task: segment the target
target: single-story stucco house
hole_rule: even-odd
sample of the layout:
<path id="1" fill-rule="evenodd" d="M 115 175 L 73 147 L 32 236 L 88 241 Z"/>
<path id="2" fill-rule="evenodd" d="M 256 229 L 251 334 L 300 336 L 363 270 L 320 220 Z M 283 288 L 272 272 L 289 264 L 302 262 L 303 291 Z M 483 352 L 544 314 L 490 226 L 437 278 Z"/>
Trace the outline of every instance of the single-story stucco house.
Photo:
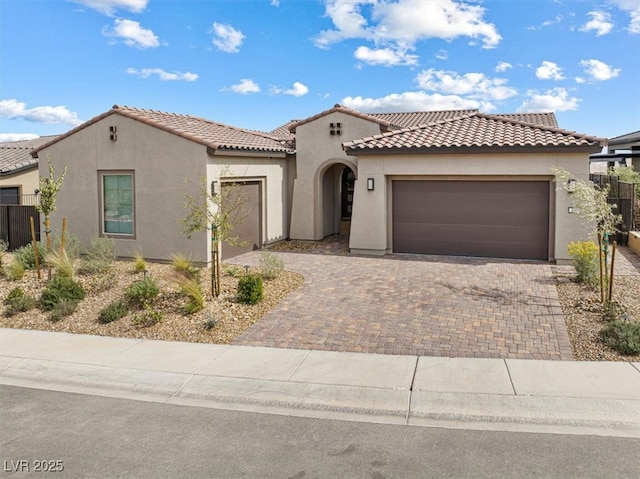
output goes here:
<path id="1" fill-rule="evenodd" d="M 241 238 L 249 241 L 246 249 L 223 246 L 223 259 L 285 239 L 316 240 L 348 230 L 350 250 L 360 254 L 415 253 L 567 261 L 567 243 L 585 237 L 585 229 L 569 210 L 571 198 L 562 185 L 553 182 L 552 167 L 568 169 L 575 178 L 589 179 L 589 155 L 602 150 L 607 140 L 560 129 L 552 113 L 489 115 L 473 110 L 367 114 L 337 105 L 325 111 L 267 132 L 247 130 L 196 117 L 121 106 L 117 106 L 34 150 L 33 155 L 40 159 L 40 174 L 46 176 L 48 158 L 58 174 L 67 165 L 67 177 L 59 194 L 53 224 L 66 216 L 70 230 L 86 243 L 96 236 L 114 237 L 120 254 L 126 256 L 139 249 L 149 259 L 165 260 L 175 252 L 190 253 L 197 261 L 210 262 L 209 231 L 198 232 L 189 240 L 181 231 L 180 219 L 185 216 L 184 199 L 203 180 L 214 190 L 233 182 L 249 200 L 249 216 L 239 229 Z"/>

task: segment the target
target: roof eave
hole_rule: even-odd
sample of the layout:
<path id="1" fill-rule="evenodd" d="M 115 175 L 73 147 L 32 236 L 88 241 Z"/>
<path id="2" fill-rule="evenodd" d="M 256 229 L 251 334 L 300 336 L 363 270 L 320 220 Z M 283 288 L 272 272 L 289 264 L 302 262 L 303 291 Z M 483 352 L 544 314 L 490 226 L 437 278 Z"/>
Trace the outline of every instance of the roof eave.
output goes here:
<path id="1" fill-rule="evenodd" d="M 600 145 L 553 146 L 533 145 L 526 145 L 524 146 L 481 146 L 419 147 L 379 148 L 346 148 L 345 153 L 349 156 L 363 156 L 401 154 L 427 154 L 431 155 L 442 154 L 481 154 L 498 153 L 502 154 L 507 153 L 593 153 L 602 149 Z"/>

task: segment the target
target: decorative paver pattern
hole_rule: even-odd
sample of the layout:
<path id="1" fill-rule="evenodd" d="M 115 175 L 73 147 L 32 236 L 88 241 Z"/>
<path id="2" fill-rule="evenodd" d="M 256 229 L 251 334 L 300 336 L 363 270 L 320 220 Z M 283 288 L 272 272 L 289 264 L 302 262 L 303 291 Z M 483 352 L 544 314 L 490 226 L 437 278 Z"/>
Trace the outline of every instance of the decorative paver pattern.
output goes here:
<path id="1" fill-rule="evenodd" d="M 416 255 L 390 255 L 383 257 L 345 255 L 343 245 L 336 242 L 322 247 L 323 254 L 279 252 L 287 268 L 305 275 L 305 283 L 236 340 L 235 344 L 288 348 L 428 356 L 572 360 L 571 348 L 550 265 L 543 262 Z M 252 252 L 233 259 L 240 264 L 258 264 L 260 252 Z"/>

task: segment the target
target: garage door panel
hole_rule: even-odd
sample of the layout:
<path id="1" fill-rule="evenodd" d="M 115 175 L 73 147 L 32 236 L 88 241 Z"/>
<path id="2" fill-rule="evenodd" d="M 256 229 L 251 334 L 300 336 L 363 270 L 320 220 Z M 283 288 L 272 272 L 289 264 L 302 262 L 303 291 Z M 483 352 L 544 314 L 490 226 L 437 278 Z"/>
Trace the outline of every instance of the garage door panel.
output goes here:
<path id="1" fill-rule="evenodd" d="M 232 229 L 231 236 L 238 239 L 233 245 L 225 242 L 222 245 L 222 259 L 226 260 L 247 252 L 262 248 L 261 219 L 261 187 L 259 182 L 247 182 L 243 183 L 222 184 L 222 188 L 229 188 L 229 202 L 233 205 L 241 205 L 236 215 L 238 220 Z"/>
<path id="2" fill-rule="evenodd" d="M 515 258 L 548 259 L 549 225 L 549 182 L 514 181 L 393 181 L 393 252 Z"/>

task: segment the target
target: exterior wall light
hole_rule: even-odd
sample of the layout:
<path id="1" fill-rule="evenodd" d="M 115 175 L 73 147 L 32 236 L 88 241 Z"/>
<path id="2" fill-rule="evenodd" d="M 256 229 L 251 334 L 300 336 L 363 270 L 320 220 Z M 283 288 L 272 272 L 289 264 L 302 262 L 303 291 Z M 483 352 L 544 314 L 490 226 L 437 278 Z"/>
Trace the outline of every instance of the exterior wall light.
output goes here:
<path id="1" fill-rule="evenodd" d="M 369 191 L 373 191 L 374 189 L 374 178 L 368 178 L 367 181 L 367 190 Z"/>
<path id="2" fill-rule="evenodd" d="M 214 180 L 214 181 L 211 182 L 210 189 L 211 196 L 216 196 L 218 192 L 218 188 L 217 184 L 218 182 Z"/>
<path id="3" fill-rule="evenodd" d="M 574 179 L 569 179 L 567 182 L 567 190 L 569 193 L 573 193 L 575 190 L 576 184 L 576 180 Z"/>

